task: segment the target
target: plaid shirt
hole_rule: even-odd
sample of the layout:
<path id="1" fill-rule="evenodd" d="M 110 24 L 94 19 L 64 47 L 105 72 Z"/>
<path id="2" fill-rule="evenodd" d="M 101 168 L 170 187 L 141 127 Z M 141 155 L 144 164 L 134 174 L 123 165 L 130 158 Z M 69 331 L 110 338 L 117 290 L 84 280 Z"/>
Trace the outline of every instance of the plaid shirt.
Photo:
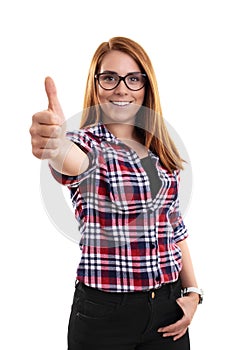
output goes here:
<path id="1" fill-rule="evenodd" d="M 92 287 L 111 292 L 122 292 L 141 291 L 159 287 L 163 284 L 172 282 L 177 280 L 182 267 L 181 252 L 176 243 L 186 238 L 188 234 L 179 210 L 178 188 L 179 180 L 179 171 L 170 173 L 161 165 L 158 156 L 149 151 L 148 152 L 158 172 L 162 185 L 157 195 L 152 199 L 149 179 L 136 153 L 108 131 L 104 124 L 100 123 L 95 126 L 67 133 L 67 137 L 80 147 L 89 156 L 89 167 L 83 174 L 74 177 L 63 175 L 51 168 L 52 173 L 56 180 L 69 187 L 76 217 L 79 223 L 81 236 L 80 245 L 82 253 L 80 262 L 77 271 L 77 279 Z"/>

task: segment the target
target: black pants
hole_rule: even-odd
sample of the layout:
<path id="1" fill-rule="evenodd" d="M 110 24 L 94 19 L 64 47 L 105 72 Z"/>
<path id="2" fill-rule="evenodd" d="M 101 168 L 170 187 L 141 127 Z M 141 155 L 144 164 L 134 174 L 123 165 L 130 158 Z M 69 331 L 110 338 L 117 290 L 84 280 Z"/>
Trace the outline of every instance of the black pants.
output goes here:
<path id="1" fill-rule="evenodd" d="M 166 285 L 157 290 L 145 292 L 121 293 L 110 293 L 91 288 L 81 283 L 77 284 L 74 297 L 69 324 L 68 333 L 68 350 L 190 350 L 188 331 L 181 339 L 174 341 L 172 337 L 164 338 L 157 330 L 158 328 L 175 322 L 181 318 L 183 313 L 175 300 L 181 295 L 181 285 L 179 280 L 177 282 Z"/>

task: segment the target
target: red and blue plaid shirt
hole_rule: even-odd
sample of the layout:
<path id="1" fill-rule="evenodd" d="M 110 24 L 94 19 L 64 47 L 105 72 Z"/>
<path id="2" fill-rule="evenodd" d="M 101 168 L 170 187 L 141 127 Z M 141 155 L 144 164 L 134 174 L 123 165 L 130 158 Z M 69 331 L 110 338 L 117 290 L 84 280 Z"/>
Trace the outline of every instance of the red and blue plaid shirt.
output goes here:
<path id="1" fill-rule="evenodd" d="M 52 173 L 56 180 L 69 187 L 76 217 L 79 223 L 81 237 L 80 246 L 82 252 L 80 261 L 77 271 L 77 279 L 89 286 L 111 292 L 128 292 L 148 290 L 177 280 L 182 267 L 182 255 L 177 243 L 187 237 L 187 230 L 183 222 L 179 207 L 178 191 L 179 177 L 179 171 L 170 173 L 161 165 L 158 156 L 149 151 L 147 151 L 156 168 L 162 184 L 160 189 L 156 196 L 152 198 L 149 179 L 136 152 L 131 149 L 109 132 L 105 125 L 100 123 L 95 126 L 67 133 L 67 137 L 80 147 L 89 156 L 89 167 L 85 172 L 75 177 L 63 175 L 51 168 Z"/>

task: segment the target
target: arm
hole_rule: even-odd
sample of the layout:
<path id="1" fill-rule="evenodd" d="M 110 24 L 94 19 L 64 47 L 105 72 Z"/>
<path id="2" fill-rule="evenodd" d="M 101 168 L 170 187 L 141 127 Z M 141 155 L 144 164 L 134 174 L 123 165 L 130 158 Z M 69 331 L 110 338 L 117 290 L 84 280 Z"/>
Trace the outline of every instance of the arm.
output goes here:
<path id="1" fill-rule="evenodd" d="M 163 333 L 163 336 L 166 337 L 172 336 L 174 341 L 180 338 L 186 333 L 187 329 L 190 324 L 195 313 L 199 302 L 199 295 L 195 293 L 191 293 L 187 296 L 182 297 L 178 299 L 177 298 L 177 302 L 183 311 L 183 316 L 180 320 L 175 323 L 161 328 L 157 331 Z M 186 240 L 179 241 L 177 244 L 181 250 L 182 254 L 182 269 L 180 273 L 181 280 L 183 288 L 192 286 L 193 287 L 197 287 L 197 284 L 195 276 L 191 258 Z"/>
<path id="2" fill-rule="evenodd" d="M 198 287 L 194 272 L 194 270 L 189 250 L 188 245 L 186 239 L 182 241 L 177 243 L 177 244 L 181 250 L 182 254 L 182 269 L 180 273 L 181 280 L 182 284 L 182 288 L 191 287 Z M 190 293 L 189 296 L 191 297 L 195 300 L 196 299 L 198 303 L 199 302 L 199 298 L 198 294 L 194 293 Z"/>
<path id="3" fill-rule="evenodd" d="M 32 125 L 30 129 L 32 146 L 32 152 L 38 159 L 48 159 L 51 166 L 57 171 L 67 175 L 74 176 L 78 175 L 87 169 L 89 163 L 88 158 L 82 150 L 72 142 L 66 139 L 65 120 L 63 112 L 58 99 L 55 84 L 51 78 L 46 78 L 45 83 L 45 88 L 48 99 L 48 110 L 37 113 L 33 116 Z"/>
<path id="4" fill-rule="evenodd" d="M 67 139 L 65 139 L 62 143 L 61 145 L 57 156 L 49 159 L 49 163 L 54 169 L 63 174 L 71 176 L 75 176 L 79 175 L 84 172 L 88 168 L 89 162 L 87 155 L 77 146 L 71 141 Z"/>

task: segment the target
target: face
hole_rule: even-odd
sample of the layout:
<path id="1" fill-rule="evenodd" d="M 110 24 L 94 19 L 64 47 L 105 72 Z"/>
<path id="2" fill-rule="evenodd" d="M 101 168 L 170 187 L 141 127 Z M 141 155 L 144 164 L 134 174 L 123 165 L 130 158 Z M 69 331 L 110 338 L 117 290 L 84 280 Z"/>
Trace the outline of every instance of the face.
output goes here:
<path id="1" fill-rule="evenodd" d="M 145 87 L 137 91 L 130 90 L 125 84 L 124 81 L 120 81 L 119 85 L 112 90 L 104 90 L 97 82 L 97 93 L 98 101 L 104 113 L 104 122 L 121 123 L 127 123 L 133 125 L 134 123 L 135 115 L 141 106 L 143 102 L 145 93 Z M 103 59 L 101 64 L 99 73 L 108 72 L 114 72 L 123 77 L 129 73 L 141 71 L 138 65 L 131 56 L 121 51 L 113 50 L 106 54 Z"/>

